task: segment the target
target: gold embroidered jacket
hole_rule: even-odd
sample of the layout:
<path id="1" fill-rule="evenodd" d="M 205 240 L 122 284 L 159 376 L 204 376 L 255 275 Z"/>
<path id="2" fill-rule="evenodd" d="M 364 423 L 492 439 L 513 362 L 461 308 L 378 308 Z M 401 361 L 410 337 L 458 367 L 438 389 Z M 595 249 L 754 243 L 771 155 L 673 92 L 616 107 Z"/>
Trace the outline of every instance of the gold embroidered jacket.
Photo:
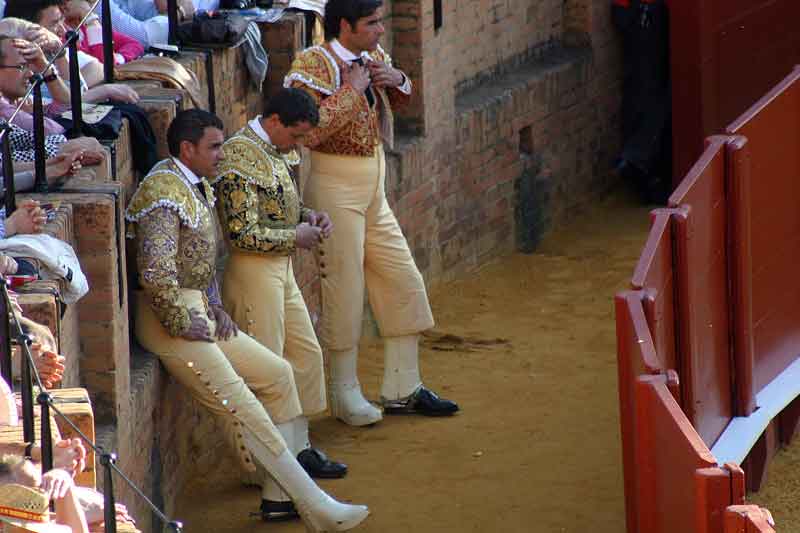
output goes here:
<path id="1" fill-rule="evenodd" d="M 261 139 L 248 124 L 223 144 L 225 160 L 220 166 L 220 174 L 212 181 L 220 200 L 221 222 L 231 244 L 234 248 L 250 252 L 274 253 L 288 255 L 295 251 L 296 227 L 305 218 L 308 210 L 304 208 L 288 167 L 299 164 L 299 158 L 296 152 L 281 155 L 275 147 Z"/>
<path id="2" fill-rule="evenodd" d="M 188 330 L 191 322 L 189 311 L 180 301 L 180 289 L 194 289 L 206 292 L 213 283 L 218 247 L 216 221 L 213 209 L 214 198 L 212 188 L 206 180 L 201 179 L 207 200 L 202 197 L 197 187 L 189 181 L 171 158 L 158 163 L 142 181 L 127 208 L 126 219 L 129 223 L 128 236 L 137 239 L 137 261 L 140 285 L 148 296 L 153 309 L 162 324 L 172 336 L 180 336 Z"/>
<path id="3" fill-rule="evenodd" d="M 406 105 L 411 97 L 396 89 L 372 88 L 378 99 L 375 106 L 370 107 L 366 96 L 341 81 L 341 70 L 347 66 L 327 43 L 306 49 L 296 57 L 284 81 L 284 86 L 304 89 L 316 100 L 320 111 L 320 124 L 306 136 L 306 145 L 316 151 L 332 154 L 370 157 L 375 154 L 375 149 L 382 139 L 391 147 L 393 134 L 393 119 L 392 106 Z M 381 61 L 391 65 L 391 57 L 379 46 L 369 56 L 374 60 Z"/>

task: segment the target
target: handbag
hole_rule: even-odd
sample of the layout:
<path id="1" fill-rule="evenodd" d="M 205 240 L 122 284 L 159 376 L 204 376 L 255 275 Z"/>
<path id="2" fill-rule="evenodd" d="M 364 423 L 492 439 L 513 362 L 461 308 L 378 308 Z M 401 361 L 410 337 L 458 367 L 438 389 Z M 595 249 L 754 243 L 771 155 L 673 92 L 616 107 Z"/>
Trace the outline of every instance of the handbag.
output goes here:
<path id="1" fill-rule="evenodd" d="M 245 17 L 234 13 L 222 12 L 201 12 L 196 14 L 191 21 L 179 25 L 177 31 L 177 38 L 183 45 L 198 46 L 209 48 L 225 48 L 239 44 L 244 38 L 249 22 Z"/>

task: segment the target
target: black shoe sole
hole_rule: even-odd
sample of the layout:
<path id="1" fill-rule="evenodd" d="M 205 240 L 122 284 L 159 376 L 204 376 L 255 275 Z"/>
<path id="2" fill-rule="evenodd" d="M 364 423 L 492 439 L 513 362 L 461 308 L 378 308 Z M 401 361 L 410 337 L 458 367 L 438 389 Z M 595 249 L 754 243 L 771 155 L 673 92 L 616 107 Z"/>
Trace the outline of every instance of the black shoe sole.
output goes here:
<path id="1" fill-rule="evenodd" d="M 413 410 L 408 410 L 401 408 L 394 409 L 384 407 L 384 414 L 389 415 L 415 415 L 431 417 L 444 417 L 451 416 L 459 412 L 459 410 L 442 412 L 424 412 Z"/>
<path id="2" fill-rule="evenodd" d="M 299 514 L 295 511 L 290 513 L 275 513 L 274 515 L 270 513 L 261 513 L 262 521 L 274 523 L 279 522 L 286 522 L 295 520 L 300 518 Z"/>
<path id="3" fill-rule="evenodd" d="M 316 479 L 341 479 L 347 476 L 347 471 L 341 474 L 314 473 L 310 472 L 311 471 L 306 470 L 309 476 Z"/>

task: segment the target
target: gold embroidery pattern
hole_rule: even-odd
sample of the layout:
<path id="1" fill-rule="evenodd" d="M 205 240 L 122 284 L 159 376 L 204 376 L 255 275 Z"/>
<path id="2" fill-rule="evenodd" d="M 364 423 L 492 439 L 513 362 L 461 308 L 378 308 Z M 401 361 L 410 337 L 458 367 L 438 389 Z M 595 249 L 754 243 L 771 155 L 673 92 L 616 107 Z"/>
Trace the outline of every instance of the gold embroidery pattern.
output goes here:
<path id="1" fill-rule="evenodd" d="M 303 52 L 297 56 L 284 82 L 285 86 L 303 89 L 311 95 L 320 107 L 320 124 L 308 134 L 306 144 L 311 148 L 317 151 L 331 154 L 370 157 L 374 155 L 376 146 L 381 142 L 379 106 L 385 114 L 385 118 L 391 126 L 393 119 L 391 107 L 396 101 L 399 106 L 409 101 L 409 97 L 396 90 L 373 89 L 383 105 L 370 108 L 365 95 L 357 93 L 350 85 L 339 86 L 334 75 L 345 65 L 330 48 L 327 43 L 321 47 L 314 47 Z M 391 64 L 391 58 L 380 47 L 370 54 L 372 58 Z"/>
<path id="2" fill-rule="evenodd" d="M 341 81 L 339 68 L 333 61 L 333 52 L 321 46 L 314 46 L 300 53 L 293 62 L 285 79 L 287 88 L 290 82 L 298 82 L 302 85 L 306 85 L 327 96 L 332 95 L 339 87 Z"/>
<path id="3" fill-rule="evenodd" d="M 129 203 L 125 217 L 129 222 L 134 223 L 151 210 L 161 206 L 173 208 L 179 215 L 183 223 L 193 228 L 197 228 L 200 223 L 201 214 L 204 210 L 203 202 L 194 191 L 194 187 L 183 175 L 172 159 L 167 159 L 158 163 L 143 180 Z M 207 201 L 212 207 L 215 200 L 212 188 L 205 179 L 201 178 L 202 185 L 206 194 Z"/>
<path id="4" fill-rule="evenodd" d="M 190 323 L 189 310 L 180 303 L 180 289 L 193 289 L 206 291 L 214 274 L 217 254 L 216 221 L 210 207 L 170 160 L 160 162 L 143 181 L 131 201 L 126 216 L 132 228 L 136 226 L 137 248 L 137 261 L 140 284 L 149 297 L 152 308 L 162 324 L 172 336 L 180 336 L 188 330 Z M 206 180 L 201 181 L 210 205 L 214 202 L 213 190 Z"/>
<path id="5" fill-rule="evenodd" d="M 294 152 L 285 156 L 277 152 L 274 147 L 265 142 L 248 126 L 224 144 L 225 161 L 221 167 L 221 175 L 214 181 L 221 200 L 222 219 L 231 244 L 240 250 L 268 253 L 292 254 L 295 248 L 296 227 L 306 210 L 302 207 L 300 198 L 288 168 L 289 162 L 299 160 Z"/>

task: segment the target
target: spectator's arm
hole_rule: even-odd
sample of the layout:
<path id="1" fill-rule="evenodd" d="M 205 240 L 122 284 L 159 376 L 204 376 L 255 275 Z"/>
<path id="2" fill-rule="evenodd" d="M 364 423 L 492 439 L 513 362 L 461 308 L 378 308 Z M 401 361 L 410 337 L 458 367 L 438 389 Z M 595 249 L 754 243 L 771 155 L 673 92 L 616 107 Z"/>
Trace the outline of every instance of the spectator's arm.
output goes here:
<path id="1" fill-rule="evenodd" d="M 115 49 L 116 55 L 120 56 L 125 60 L 121 62 L 127 63 L 142 56 L 144 52 L 143 46 L 135 39 L 121 32 L 114 32 Z"/>
<path id="2" fill-rule="evenodd" d="M 129 36 L 135 39 L 144 46 L 146 46 L 162 40 L 156 35 L 158 31 L 154 31 L 158 25 L 157 22 L 158 18 L 154 17 L 145 21 L 139 20 L 122 10 L 114 0 L 110 1 L 111 8 L 112 24 L 116 30 Z M 102 15 L 102 4 L 98 6 L 98 13 Z"/>

